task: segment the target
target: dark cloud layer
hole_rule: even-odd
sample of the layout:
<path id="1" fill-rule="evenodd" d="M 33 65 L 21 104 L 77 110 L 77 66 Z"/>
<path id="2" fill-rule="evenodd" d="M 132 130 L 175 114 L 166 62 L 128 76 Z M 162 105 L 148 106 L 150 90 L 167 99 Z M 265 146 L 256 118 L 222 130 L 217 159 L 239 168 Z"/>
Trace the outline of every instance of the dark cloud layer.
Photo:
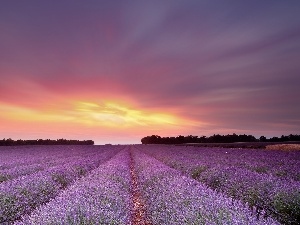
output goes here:
<path id="1" fill-rule="evenodd" d="M 71 95 L 88 97 L 88 93 L 101 96 L 118 95 L 133 98 L 142 108 L 169 108 L 179 111 L 184 116 L 211 124 L 204 128 L 199 128 L 199 132 L 213 130 L 248 131 L 255 134 L 266 132 L 271 135 L 291 132 L 300 133 L 300 62 L 300 2 L 291 0 L 283 1 L 120 1 L 30 1 L 10 1 L 1 2 L 0 13 L 0 102 L 9 102 L 15 104 L 25 101 L 39 101 L 39 93 L 48 93 L 47 98 Z M 29 82 L 40 88 L 35 91 L 31 89 Z"/>

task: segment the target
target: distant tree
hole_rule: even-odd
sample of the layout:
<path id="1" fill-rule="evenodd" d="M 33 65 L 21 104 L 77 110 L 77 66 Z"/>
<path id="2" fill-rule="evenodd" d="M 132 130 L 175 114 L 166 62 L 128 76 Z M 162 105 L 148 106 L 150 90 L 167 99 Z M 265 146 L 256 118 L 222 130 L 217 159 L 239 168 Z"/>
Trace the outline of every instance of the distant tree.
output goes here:
<path id="1" fill-rule="evenodd" d="M 264 136 L 261 136 L 259 139 L 260 142 L 266 142 L 267 140 L 268 139 Z"/>
<path id="2" fill-rule="evenodd" d="M 173 144 L 196 143 L 224 143 L 245 142 L 269 142 L 267 141 L 273 142 L 296 141 L 300 141 L 300 135 L 295 135 L 291 134 L 287 136 L 282 135 L 279 139 L 279 137 L 275 137 L 268 139 L 264 136 L 262 136 L 258 139 L 257 139 L 252 135 L 250 135 L 242 134 L 238 135 L 234 133 L 233 134 L 229 134 L 225 135 L 215 134 L 209 137 L 203 136 L 198 137 L 198 136 L 189 135 L 187 136 L 179 135 L 176 137 L 161 137 L 157 135 L 155 135 L 147 136 L 141 139 L 142 144 Z"/>
<path id="3" fill-rule="evenodd" d="M 176 140 L 177 144 L 181 144 L 184 143 L 185 139 L 185 137 L 181 135 L 178 135 L 176 138 Z"/>
<path id="4" fill-rule="evenodd" d="M 184 138 L 184 143 L 197 143 L 198 136 L 189 135 L 185 137 Z"/>
<path id="5" fill-rule="evenodd" d="M 207 137 L 205 136 L 200 136 L 202 137 L 198 138 L 198 142 L 201 143 L 207 143 Z"/>
<path id="6" fill-rule="evenodd" d="M 48 139 L 44 140 L 43 139 L 31 140 L 24 140 L 18 139 L 20 140 L 15 141 L 10 138 L 6 139 L 5 138 L 2 140 L 0 140 L 0 145 L 4 146 L 23 145 L 93 145 L 94 143 L 94 141 L 90 140 L 78 141 L 80 140 L 70 140 L 62 139 L 52 140 Z"/>
<path id="7" fill-rule="evenodd" d="M 161 142 L 161 137 L 157 135 L 150 135 L 152 136 L 148 136 L 141 139 L 143 140 L 141 140 L 143 144 L 160 144 Z"/>
<path id="8" fill-rule="evenodd" d="M 271 142 L 279 142 L 280 140 L 281 139 L 277 137 L 273 137 L 269 139 Z"/>

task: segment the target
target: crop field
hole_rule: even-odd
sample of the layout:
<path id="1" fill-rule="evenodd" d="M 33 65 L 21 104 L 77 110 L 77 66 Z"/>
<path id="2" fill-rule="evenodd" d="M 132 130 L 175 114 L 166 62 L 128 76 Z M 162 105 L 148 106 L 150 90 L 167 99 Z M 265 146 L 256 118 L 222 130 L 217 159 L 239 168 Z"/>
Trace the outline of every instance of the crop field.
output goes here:
<path id="1" fill-rule="evenodd" d="M 251 225 L 300 224 L 300 151 L 284 151 L 276 150 L 215 148 L 157 145 L 123 145 L 101 146 L 36 146 L 0 147 L 0 224 L 32 225 L 87 224 L 115 224 L 134 225 L 139 224 L 152 225 L 196 225 L 200 224 L 215 225 L 230 224 Z"/>

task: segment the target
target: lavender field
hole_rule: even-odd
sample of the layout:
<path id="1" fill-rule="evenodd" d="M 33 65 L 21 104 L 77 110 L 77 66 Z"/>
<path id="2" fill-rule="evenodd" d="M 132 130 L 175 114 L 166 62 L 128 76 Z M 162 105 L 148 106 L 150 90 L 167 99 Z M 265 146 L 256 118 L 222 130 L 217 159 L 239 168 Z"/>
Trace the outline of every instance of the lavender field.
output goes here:
<path id="1" fill-rule="evenodd" d="M 115 146 L 34 146 L 0 147 L 0 224 L 16 224 L 20 225 L 51 224 L 157 224 L 175 225 L 188 224 L 206 224 L 210 225 L 219 224 L 299 224 L 300 218 L 300 151 L 285 152 L 273 150 L 233 149 L 155 145 L 117 145 Z"/>

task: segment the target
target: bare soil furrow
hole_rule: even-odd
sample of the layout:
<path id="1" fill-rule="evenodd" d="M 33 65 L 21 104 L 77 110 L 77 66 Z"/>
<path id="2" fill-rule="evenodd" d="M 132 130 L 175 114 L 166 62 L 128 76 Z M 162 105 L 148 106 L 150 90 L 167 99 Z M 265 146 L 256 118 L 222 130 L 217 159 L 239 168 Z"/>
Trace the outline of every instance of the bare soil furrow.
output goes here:
<path id="1" fill-rule="evenodd" d="M 130 148 L 130 171 L 132 183 L 132 194 L 131 192 L 133 205 L 132 214 L 132 225 L 152 225 L 152 224 L 147 218 L 146 213 L 146 209 L 141 193 L 139 189 L 138 181 L 138 177 L 136 172 L 135 167 L 134 159 L 133 159 L 131 147 Z"/>

